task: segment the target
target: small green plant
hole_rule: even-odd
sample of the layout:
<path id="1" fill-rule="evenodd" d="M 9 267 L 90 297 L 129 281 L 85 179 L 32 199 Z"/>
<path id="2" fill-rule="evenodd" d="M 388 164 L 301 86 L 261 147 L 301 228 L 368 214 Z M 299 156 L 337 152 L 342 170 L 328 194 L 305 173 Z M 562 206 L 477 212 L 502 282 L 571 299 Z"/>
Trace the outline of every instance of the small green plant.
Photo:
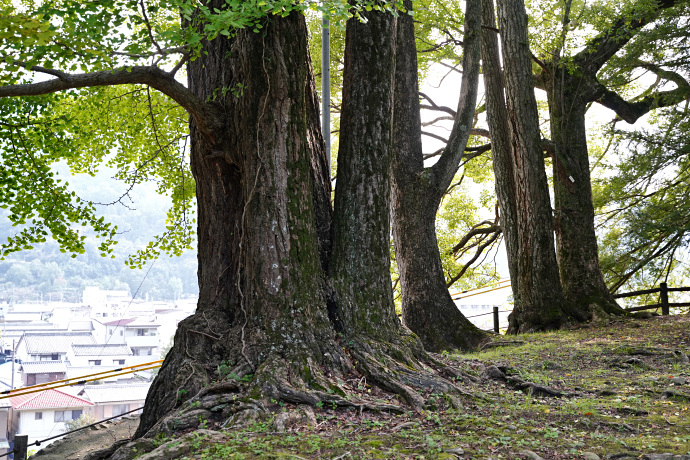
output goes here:
<path id="1" fill-rule="evenodd" d="M 97 421 L 94 415 L 88 413 L 84 413 L 78 418 L 73 420 L 65 421 L 65 427 L 64 431 L 67 432 L 95 423 Z"/>
<path id="2" fill-rule="evenodd" d="M 232 363 L 231 363 L 227 361 L 222 361 L 217 367 L 218 380 L 224 380 L 226 377 L 231 376 L 231 370 Z"/>

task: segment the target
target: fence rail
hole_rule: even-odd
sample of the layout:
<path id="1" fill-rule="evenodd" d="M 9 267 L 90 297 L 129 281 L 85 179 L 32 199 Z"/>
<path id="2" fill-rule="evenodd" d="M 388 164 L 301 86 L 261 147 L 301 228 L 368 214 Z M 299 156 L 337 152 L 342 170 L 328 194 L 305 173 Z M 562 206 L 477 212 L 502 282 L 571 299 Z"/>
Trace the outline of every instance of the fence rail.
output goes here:
<path id="1" fill-rule="evenodd" d="M 690 292 L 690 287 L 669 288 L 665 282 L 661 283 L 659 288 L 649 289 L 618 294 L 612 296 L 617 299 L 649 294 L 659 293 L 660 300 L 658 304 L 649 305 L 627 308 L 626 311 L 632 312 L 656 309 L 661 308 L 662 312 L 662 315 L 670 315 L 670 307 L 689 307 L 690 303 L 686 302 L 669 302 L 668 295 L 669 292 Z"/>

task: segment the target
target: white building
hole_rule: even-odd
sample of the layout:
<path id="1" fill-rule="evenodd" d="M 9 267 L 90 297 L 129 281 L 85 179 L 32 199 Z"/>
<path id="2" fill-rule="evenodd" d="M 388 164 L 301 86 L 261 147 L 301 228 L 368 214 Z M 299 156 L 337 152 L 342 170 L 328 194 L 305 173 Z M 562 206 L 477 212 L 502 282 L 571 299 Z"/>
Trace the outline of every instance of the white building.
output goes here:
<path id="1" fill-rule="evenodd" d="M 65 422 L 77 419 L 85 412 L 92 412 L 94 404 L 87 400 L 56 389 L 51 389 L 46 391 L 14 396 L 9 398 L 12 409 L 10 432 L 16 435 L 28 435 L 30 444 L 36 441 L 41 441 L 49 437 L 62 433 L 65 429 Z M 50 441 L 41 445 L 48 445 Z"/>
<path id="2" fill-rule="evenodd" d="M 94 332 L 99 341 L 110 344 L 126 344 L 131 350 L 134 357 L 141 357 L 132 359 L 134 364 L 145 362 L 152 359 L 158 359 L 158 351 L 160 347 L 160 337 L 158 333 L 159 324 L 153 322 L 141 320 L 138 318 L 132 318 L 128 319 L 121 319 L 103 323 L 96 320 L 94 322 L 95 329 Z"/>
<path id="3" fill-rule="evenodd" d="M 93 336 L 88 332 L 35 332 L 29 333 L 27 332 L 20 338 L 15 351 L 16 357 L 23 361 L 67 361 L 67 354 L 73 344 L 95 344 L 96 342 Z"/>
<path id="4" fill-rule="evenodd" d="M 80 391 L 78 395 L 93 402 L 95 406 L 93 409 L 96 419 L 99 420 L 123 414 L 129 411 L 143 407 L 150 386 L 150 382 L 145 383 L 115 384 L 87 385 Z"/>
<path id="5" fill-rule="evenodd" d="M 65 379 L 67 371 L 66 363 L 62 361 L 40 361 L 36 362 L 23 362 L 17 365 L 21 372 L 21 381 L 24 386 L 30 386 L 52 382 Z"/>
<path id="6" fill-rule="evenodd" d="M 132 298 L 126 290 L 102 290 L 98 287 L 90 286 L 83 291 L 83 305 L 90 307 L 92 316 L 96 318 L 115 318 L 125 316 L 128 306 L 132 303 Z"/>
<path id="7" fill-rule="evenodd" d="M 66 354 L 71 367 L 87 367 L 92 368 L 104 366 L 117 368 L 123 366 L 131 364 L 132 350 L 125 344 L 112 343 L 108 344 L 91 344 L 83 345 L 73 344 Z"/>
<path id="8" fill-rule="evenodd" d="M 11 406 L 8 397 L 4 399 L 0 399 L 0 455 L 5 454 L 9 451 L 10 428 L 9 421 L 9 411 Z"/>

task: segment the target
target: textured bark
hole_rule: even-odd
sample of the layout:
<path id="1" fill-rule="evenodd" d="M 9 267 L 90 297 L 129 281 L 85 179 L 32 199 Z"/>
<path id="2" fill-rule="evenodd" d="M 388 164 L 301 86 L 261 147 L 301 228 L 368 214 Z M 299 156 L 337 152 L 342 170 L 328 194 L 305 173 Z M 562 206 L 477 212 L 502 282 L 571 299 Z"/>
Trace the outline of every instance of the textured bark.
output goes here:
<path id="1" fill-rule="evenodd" d="M 228 93 L 215 103 L 227 113 L 227 127 L 221 135 L 225 143 L 210 142 L 191 120 L 192 168 L 197 184 L 200 296 L 196 314 L 180 323 L 173 346 L 151 388 L 136 437 L 194 427 L 202 415 L 230 425 L 260 416 L 266 399 L 314 405 L 320 402 L 372 409 L 401 410 L 395 406 L 348 399 L 341 382 L 358 371 L 369 382 L 396 393 L 418 411 L 426 404 L 419 390 L 460 394 L 460 390 L 432 368 L 453 376 L 462 376 L 429 357 L 416 337 L 400 324 L 395 314 L 389 272 L 391 124 L 395 18 L 389 14 L 371 12 L 368 23 L 348 22 L 338 181 L 332 227 L 329 183 L 322 138 L 318 126 L 318 109 L 306 42 L 307 34 L 303 16 L 273 17 L 259 34 L 239 30 L 234 39 L 220 38 L 205 44 L 204 54 L 189 66 L 189 89 L 202 100 L 213 100 L 218 88 L 243 88 L 241 94 Z"/>
<path id="2" fill-rule="evenodd" d="M 417 64 L 413 18 L 402 14 L 398 20 L 395 83 L 395 102 L 393 126 L 393 157 L 392 212 L 394 242 L 402 295 L 402 316 L 404 324 L 417 334 L 428 351 L 437 351 L 452 349 L 473 349 L 485 339 L 486 335 L 465 318 L 454 303 L 447 289 L 436 237 L 435 218 L 442 197 L 457 169 L 469 135 L 477 92 L 479 59 L 478 55 L 479 1 L 468 2 L 463 70 L 464 77 L 454 130 L 451 136 L 455 145 L 449 146 L 442 164 L 446 170 L 425 169 L 423 162 Z M 405 4 L 411 10 L 412 1 Z"/>
<path id="3" fill-rule="evenodd" d="M 198 218 L 199 300 L 196 313 L 179 325 L 173 345 L 148 395 L 137 436 L 145 435 L 168 412 L 218 377 L 217 369 L 223 363 L 237 375 L 253 374 L 252 386 L 263 395 L 288 400 L 283 379 L 290 374 L 292 387 L 306 387 L 320 380 L 320 363 L 334 373 L 349 366 L 337 345 L 327 317 L 322 264 L 329 244 L 316 222 L 328 218 L 328 183 L 322 139 L 318 127 L 318 108 L 307 50 L 305 18 L 295 13 L 287 18 L 273 18 L 262 35 L 240 30 L 234 39 L 220 37 L 206 44 L 200 58 L 188 65 L 189 88 L 201 101 L 214 97 L 214 89 L 244 84 L 242 95 L 228 94 L 216 102 L 228 115 L 222 147 L 212 146 L 191 120 L 191 162 L 197 188 Z"/>
<path id="4" fill-rule="evenodd" d="M 390 274 L 390 198 L 392 139 L 393 88 L 396 44 L 395 40 L 396 20 L 391 14 L 373 11 L 366 13 L 367 23 L 352 19 L 347 24 L 343 86 L 343 106 L 341 117 L 338 167 L 333 224 L 334 232 L 331 271 L 335 295 L 331 316 L 360 372 L 380 387 L 398 394 L 416 410 L 421 410 L 425 403 L 419 390 L 449 393 L 460 392 L 457 388 L 427 366 L 438 367 L 438 363 L 426 353 L 420 340 L 399 322 L 395 312 Z"/>
<path id="5" fill-rule="evenodd" d="M 515 175 L 518 241 L 518 301 L 509 318 L 509 333 L 520 333 L 541 330 L 557 329 L 572 320 L 562 292 L 557 267 L 553 239 L 553 222 L 547 180 L 544 168 L 537 107 L 533 89 L 531 66 L 531 58 L 527 33 L 527 18 L 523 0 L 498 0 L 498 15 L 501 34 L 511 139 L 512 161 Z"/>
<path id="6" fill-rule="evenodd" d="M 493 0 L 482 0 L 482 20 L 481 45 L 483 76 L 485 89 L 487 120 L 490 129 L 492 158 L 496 190 L 500 211 L 500 225 L 505 244 L 514 302 L 519 305 L 518 247 L 516 189 L 514 171 L 511 156 L 510 131 L 505 97 L 503 76 L 501 68 L 498 44 L 498 34 L 494 29 L 496 25 L 496 20 Z"/>
<path id="7" fill-rule="evenodd" d="M 599 264 L 598 249 L 594 223 L 594 211 L 592 199 L 585 119 L 586 110 L 592 96 L 596 91 L 590 80 L 574 76 L 561 66 L 555 76 L 546 83 L 550 114 L 551 136 L 554 143 L 555 153 L 553 163 L 556 241 L 559 272 L 565 297 L 579 314 L 589 319 L 608 315 L 624 313 L 606 287 Z"/>
<path id="8" fill-rule="evenodd" d="M 392 137 L 393 71 L 395 55 L 395 17 L 384 13 L 370 13 L 366 24 L 353 18 L 348 21 L 346 32 L 345 61 L 343 84 L 343 104 L 341 116 L 338 161 L 338 177 L 334 207 L 334 242 L 332 272 L 338 299 L 337 321 L 345 331 L 355 331 L 379 339 L 388 339 L 400 330 L 400 324 L 395 314 L 390 276 L 389 237 L 390 170 Z"/>

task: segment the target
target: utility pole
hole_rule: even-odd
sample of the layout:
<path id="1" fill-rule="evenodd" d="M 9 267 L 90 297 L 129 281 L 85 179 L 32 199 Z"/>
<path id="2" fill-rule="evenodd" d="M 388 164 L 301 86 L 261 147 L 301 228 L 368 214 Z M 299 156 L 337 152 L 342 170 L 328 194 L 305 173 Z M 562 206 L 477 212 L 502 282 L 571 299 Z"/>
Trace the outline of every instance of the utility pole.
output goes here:
<path id="1" fill-rule="evenodd" d="M 11 379 L 11 390 L 15 389 L 14 388 L 15 368 L 15 341 L 13 338 L 12 354 L 12 358 Z"/>
<path id="2" fill-rule="evenodd" d="M 322 131 L 325 143 L 328 169 L 330 178 L 331 157 L 330 118 L 330 25 L 329 20 L 324 14 L 322 25 Z"/>

